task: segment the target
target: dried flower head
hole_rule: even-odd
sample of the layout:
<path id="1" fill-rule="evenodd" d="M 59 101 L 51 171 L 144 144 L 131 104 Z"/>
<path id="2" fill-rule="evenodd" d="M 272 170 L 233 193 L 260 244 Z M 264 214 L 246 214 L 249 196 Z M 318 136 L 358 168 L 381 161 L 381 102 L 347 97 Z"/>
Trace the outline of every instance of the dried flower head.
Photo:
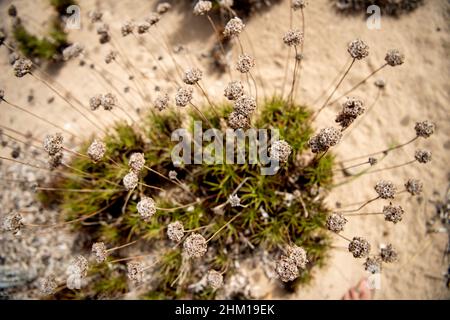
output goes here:
<path id="1" fill-rule="evenodd" d="M 183 82 L 186 84 L 190 85 L 194 85 L 195 84 L 202 79 L 202 71 L 199 69 L 195 67 L 193 68 L 191 68 L 185 71 L 183 78 Z"/>
<path id="2" fill-rule="evenodd" d="M 415 123 L 417 124 L 415 126 L 416 135 L 419 137 L 427 138 L 431 136 L 434 133 L 435 129 L 435 124 L 427 120 L 424 121 Z"/>
<path id="3" fill-rule="evenodd" d="M 381 249 L 380 255 L 383 262 L 390 263 L 394 262 L 398 260 L 398 255 L 397 251 L 393 248 L 392 244 L 388 244 L 386 247 L 382 248 Z"/>
<path id="4" fill-rule="evenodd" d="M 167 230 L 167 235 L 170 240 L 177 242 L 177 243 L 181 241 L 184 235 L 184 228 L 183 224 L 179 221 L 176 221 L 169 224 Z"/>
<path id="5" fill-rule="evenodd" d="M 173 180 L 177 179 L 177 175 L 178 175 L 176 171 L 172 170 L 170 170 L 168 175 L 169 177 L 169 179 Z"/>
<path id="6" fill-rule="evenodd" d="M 237 99 L 244 94 L 244 88 L 241 82 L 239 81 L 232 81 L 231 83 L 230 81 L 224 91 L 224 96 L 229 100 L 235 100 Z"/>
<path id="7" fill-rule="evenodd" d="M 319 130 L 321 131 L 316 135 L 311 137 L 309 141 L 309 145 L 313 153 L 325 152 L 331 147 L 337 144 L 342 137 L 342 133 L 340 130 L 333 127 L 330 127 Z"/>
<path id="8" fill-rule="evenodd" d="M 368 163 L 372 166 L 376 165 L 378 161 L 376 158 L 370 157 L 368 159 Z"/>
<path id="9" fill-rule="evenodd" d="M 359 39 L 355 39 L 348 44 L 348 52 L 352 58 L 359 60 L 360 60 L 368 56 L 369 52 L 369 47 L 363 41 Z"/>
<path id="10" fill-rule="evenodd" d="M 331 215 L 327 217 L 326 224 L 328 230 L 338 233 L 342 231 L 343 231 L 344 227 L 348 221 L 342 214 L 336 213 L 332 213 Z"/>
<path id="11" fill-rule="evenodd" d="M 431 152 L 427 150 L 420 149 L 415 151 L 415 159 L 420 163 L 426 164 L 432 160 L 432 154 Z"/>
<path id="12" fill-rule="evenodd" d="M 193 12 L 196 15 L 204 15 L 208 13 L 211 10 L 212 6 L 212 2 L 210 1 L 205 1 L 199 0 L 194 7 Z"/>
<path id="13" fill-rule="evenodd" d="M 239 35 L 242 31 L 244 29 L 245 25 L 240 18 L 236 17 L 229 20 L 226 25 L 223 32 L 224 36 L 229 37 L 239 36 Z"/>
<path id="14" fill-rule="evenodd" d="M 106 64 L 110 64 L 111 62 L 115 61 L 115 58 L 116 60 L 118 54 L 117 53 L 117 52 L 111 50 L 105 57 L 105 60 L 104 60 Z"/>
<path id="15" fill-rule="evenodd" d="M 298 29 L 290 29 L 285 33 L 283 37 L 283 41 L 286 45 L 291 46 L 298 46 L 302 44 L 304 40 L 304 36 L 302 32 Z"/>
<path id="16" fill-rule="evenodd" d="M 155 100 L 154 103 L 155 108 L 161 111 L 167 108 L 169 103 L 169 96 L 167 93 L 163 93 L 163 94 L 158 95 Z"/>
<path id="17" fill-rule="evenodd" d="M 381 273 L 381 268 L 382 266 L 380 257 L 374 256 L 376 257 L 367 257 L 365 262 L 364 265 L 365 270 L 373 274 L 377 274 Z"/>
<path id="18" fill-rule="evenodd" d="M 113 94 L 112 93 L 108 93 L 102 96 L 102 103 L 101 103 L 104 109 L 105 110 L 109 111 L 113 109 L 113 107 L 117 106 L 118 101 L 117 97 Z"/>
<path id="19" fill-rule="evenodd" d="M 305 8 L 307 4 L 308 4 L 306 0 L 293 0 L 292 3 L 292 7 L 294 11 L 299 10 Z"/>
<path id="20" fill-rule="evenodd" d="M 134 171 L 130 171 L 127 175 L 124 176 L 123 181 L 124 186 L 127 191 L 129 191 L 133 189 L 137 186 L 139 180 L 138 176 Z"/>
<path id="21" fill-rule="evenodd" d="M 70 275 L 76 275 L 80 277 L 81 278 L 83 278 L 87 276 L 88 268 L 88 263 L 87 259 L 83 256 L 82 255 L 78 255 L 73 259 L 71 263 L 68 267 L 66 272 Z"/>
<path id="22" fill-rule="evenodd" d="M 54 155 L 50 155 L 48 159 L 48 166 L 50 170 L 53 170 L 57 168 L 61 165 L 62 165 L 62 161 L 64 156 L 62 152 L 59 152 Z"/>
<path id="23" fill-rule="evenodd" d="M 393 199 L 395 195 L 396 191 L 396 187 L 395 186 L 392 182 L 383 180 L 380 180 L 375 186 L 374 188 L 380 198 L 385 199 Z"/>
<path id="24" fill-rule="evenodd" d="M 405 182 L 405 187 L 407 191 L 408 192 L 413 196 L 418 195 L 422 192 L 423 188 L 423 185 L 421 181 L 417 179 L 408 179 L 406 183 Z"/>
<path id="25" fill-rule="evenodd" d="M 341 112 L 338 114 L 335 121 L 340 124 L 343 129 L 347 128 L 355 119 L 365 111 L 363 101 L 353 97 L 349 97 L 346 102 L 343 103 Z"/>
<path id="26" fill-rule="evenodd" d="M 246 130 L 250 128 L 251 127 L 250 122 L 250 120 L 248 116 L 235 111 L 232 111 L 228 117 L 228 126 L 233 129 L 235 130 L 239 129 Z"/>
<path id="27" fill-rule="evenodd" d="M 159 3 L 156 8 L 157 13 L 162 14 L 163 14 L 169 11 L 171 8 L 172 7 L 170 3 L 166 2 L 161 2 L 163 3 Z"/>
<path id="28" fill-rule="evenodd" d="M 148 32 L 151 26 L 149 22 L 145 21 L 146 22 L 142 22 L 137 25 L 137 30 L 138 34 L 143 34 Z"/>
<path id="29" fill-rule="evenodd" d="M 255 65 L 255 61 L 253 57 L 247 54 L 240 54 L 238 58 L 238 61 L 236 67 L 237 70 L 242 73 L 246 73 L 250 71 Z"/>
<path id="30" fill-rule="evenodd" d="M 14 62 L 13 68 L 15 76 L 20 78 L 31 72 L 31 67 L 32 69 L 33 64 L 30 59 L 20 58 Z"/>
<path id="31" fill-rule="evenodd" d="M 128 164 L 131 170 L 137 173 L 138 173 L 144 168 L 145 164 L 145 157 L 143 153 L 139 153 L 135 152 L 137 153 L 132 153 L 129 159 L 129 160 Z"/>
<path id="32" fill-rule="evenodd" d="M 62 150 L 63 146 L 63 137 L 61 133 L 57 133 L 53 135 L 47 135 L 44 140 L 43 146 L 45 151 L 51 156 L 56 154 L 60 152 Z"/>
<path id="33" fill-rule="evenodd" d="M 156 205 L 155 201 L 151 198 L 149 197 L 143 196 L 136 206 L 138 212 L 143 220 L 147 222 L 156 212 Z"/>
<path id="34" fill-rule="evenodd" d="M 192 99 L 193 97 L 193 89 L 190 87 L 182 87 L 178 89 L 176 94 L 175 96 L 175 100 L 176 106 L 180 107 L 184 107 L 188 105 Z"/>
<path id="35" fill-rule="evenodd" d="M 214 270 L 209 270 L 207 276 L 207 282 L 210 287 L 214 289 L 219 289 L 223 284 L 223 278 L 222 274 Z"/>
<path id="36" fill-rule="evenodd" d="M 188 257 L 193 258 L 198 258 L 204 256 L 207 251 L 207 244 L 205 238 L 201 235 L 197 233 L 192 233 L 191 235 L 187 237 L 183 244 L 184 251 Z"/>
<path id="37" fill-rule="evenodd" d="M 354 258 L 362 258 L 368 256 L 370 252 L 371 247 L 369 242 L 366 240 L 360 237 L 353 237 L 352 241 L 350 242 L 348 246 L 348 250 L 352 253 Z"/>
<path id="38" fill-rule="evenodd" d="M 97 27 L 97 34 L 100 35 L 99 41 L 101 45 L 109 42 L 111 38 L 109 32 L 109 25 L 105 23 Z"/>
<path id="39" fill-rule="evenodd" d="M 102 21 L 103 13 L 98 11 L 93 10 L 88 13 L 88 18 L 90 19 L 91 23 L 101 22 Z"/>
<path id="40" fill-rule="evenodd" d="M 107 259 L 108 255 L 108 253 L 105 244 L 102 242 L 97 242 L 92 245 L 92 250 L 91 250 L 97 262 L 97 263 L 101 263 L 105 261 Z"/>
<path id="41" fill-rule="evenodd" d="M 306 268 L 306 264 L 309 262 L 307 258 L 307 254 L 305 250 L 303 248 L 296 245 L 292 245 L 294 246 L 288 246 L 287 251 L 287 257 L 293 261 L 297 267 L 301 269 L 305 269 Z"/>
<path id="42" fill-rule="evenodd" d="M 388 205 L 383 207 L 383 213 L 385 217 L 385 220 L 388 221 L 392 222 L 395 224 L 401 221 L 404 213 L 404 211 L 401 206 L 395 206 L 391 203 Z"/>
<path id="43" fill-rule="evenodd" d="M 242 115 L 249 116 L 256 108 L 257 107 L 256 102 L 254 98 L 246 95 L 241 95 L 234 103 L 234 111 L 235 111 L 242 114 Z"/>
<path id="44" fill-rule="evenodd" d="M 7 232 L 12 232 L 13 234 L 17 234 L 23 226 L 21 213 L 16 212 L 15 212 L 7 214 L 3 219 L 2 224 L 2 230 L 3 230 Z"/>
<path id="45" fill-rule="evenodd" d="M 97 110 L 101 105 L 102 104 L 103 96 L 102 94 L 97 94 L 89 99 L 90 110 L 91 109 L 93 111 Z"/>
<path id="46" fill-rule="evenodd" d="M 229 196 L 228 200 L 232 208 L 233 207 L 237 207 L 241 206 L 241 200 L 238 195 L 234 194 L 233 194 Z"/>
<path id="47" fill-rule="evenodd" d="M 277 161 L 281 163 L 285 163 L 287 162 L 289 157 L 292 152 L 292 147 L 284 140 L 279 140 L 272 142 L 271 146 L 269 149 L 269 154 L 271 159 Z"/>
<path id="48" fill-rule="evenodd" d="M 286 257 L 282 257 L 281 259 L 277 261 L 275 269 L 275 271 L 279 278 L 284 282 L 289 282 L 294 280 L 298 277 L 299 273 L 298 267 L 297 266 L 293 260 Z"/>
<path id="49" fill-rule="evenodd" d="M 403 53 L 402 53 L 397 49 L 392 49 L 387 52 L 385 57 L 385 61 L 392 67 L 400 65 L 404 63 L 405 57 Z"/>
<path id="50" fill-rule="evenodd" d="M 145 21 L 149 23 L 152 26 L 159 22 L 160 18 L 160 15 L 156 13 L 150 13 L 150 14 L 146 19 L 145 17 Z"/>
<path id="51" fill-rule="evenodd" d="M 75 43 L 65 48 L 62 53 L 63 57 L 63 59 L 67 61 L 67 60 L 75 58 L 82 54 L 84 50 L 84 47 L 78 43 Z"/>
<path id="52" fill-rule="evenodd" d="M 121 32 L 123 37 L 128 36 L 129 34 L 133 33 L 135 26 L 135 24 L 131 21 L 126 21 L 128 22 L 123 23 L 121 27 Z"/>
<path id="53" fill-rule="evenodd" d="M 127 275 L 129 279 L 136 283 L 138 283 L 142 281 L 144 273 L 144 265 L 142 262 L 138 261 L 132 261 L 127 263 Z"/>
<path id="54" fill-rule="evenodd" d="M 41 279 L 39 289 L 40 287 L 40 292 L 44 294 L 45 295 L 52 295 L 56 290 L 58 286 L 58 285 L 54 277 L 53 276 L 49 276 Z"/>
<path id="55" fill-rule="evenodd" d="M 106 144 L 102 141 L 98 139 L 95 139 L 91 144 L 88 149 L 87 152 L 88 156 L 90 157 L 92 161 L 96 162 L 100 161 L 104 157 L 106 150 Z"/>

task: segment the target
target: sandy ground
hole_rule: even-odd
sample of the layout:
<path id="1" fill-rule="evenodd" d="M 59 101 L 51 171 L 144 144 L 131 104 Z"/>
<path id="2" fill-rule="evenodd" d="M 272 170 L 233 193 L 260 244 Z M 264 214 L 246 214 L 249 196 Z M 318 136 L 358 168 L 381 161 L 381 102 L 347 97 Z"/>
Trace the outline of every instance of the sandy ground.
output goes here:
<path id="1" fill-rule="evenodd" d="M 388 156 L 378 167 L 382 168 L 410 161 L 417 147 L 426 148 L 433 152 L 433 161 L 428 165 L 417 164 L 367 175 L 333 190 L 328 199 L 331 208 L 336 207 L 336 203 L 350 204 L 374 197 L 373 185 L 381 178 L 392 180 L 400 188 L 408 178 L 419 178 L 423 181 L 425 193 L 417 199 L 402 195 L 394 201 L 406 210 L 404 220 L 396 225 L 385 222 L 381 216 L 355 217 L 351 219 L 345 232 L 348 237 L 356 235 L 366 237 L 376 250 L 382 244 L 392 243 L 400 251 L 400 261 L 383 269 L 380 288 L 375 291 L 375 299 L 437 299 L 450 297 L 441 275 L 447 271 L 448 262 L 444 259 L 448 238 L 448 233 L 427 233 L 426 222 L 436 214 L 430 201 L 444 199 L 449 181 L 449 86 L 449 18 L 450 6 L 446 0 L 427 1 L 426 5 L 409 15 L 396 19 L 382 17 L 381 30 L 369 30 L 362 16 L 343 16 L 336 13 L 328 0 L 311 1 L 306 11 L 306 31 L 305 54 L 298 100 L 310 106 L 349 60 L 345 45 L 357 36 L 370 45 L 369 58 L 355 64 L 336 96 L 340 95 L 382 64 L 387 49 L 398 48 L 406 54 L 406 63 L 400 67 L 383 69 L 378 75 L 353 93 L 370 104 L 378 92 L 372 81 L 381 77 L 386 80 L 387 85 L 375 107 L 334 151 L 338 161 L 380 150 L 392 144 L 406 141 L 413 137 L 415 122 L 427 119 L 436 122 L 436 134 L 427 140 L 422 139 Z M 288 0 L 270 9 L 254 16 L 247 23 L 246 33 L 242 38 L 244 49 L 255 55 L 258 68 L 256 75 L 262 76 L 267 94 L 281 91 L 287 50 L 280 38 L 289 26 Z M 162 43 L 169 42 L 171 46 L 183 45 L 189 52 L 174 55 L 182 68 L 193 64 L 202 66 L 210 62 L 206 57 L 215 37 L 207 21 L 177 7 L 162 20 L 158 30 L 145 40 L 155 57 L 161 56 L 161 63 L 171 78 L 177 73 Z M 255 285 L 259 285 L 258 296 L 268 298 L 321 299 L 338 299 L 361 278 L 369 276 L 362 267 L 363 261 L 355 260 L 344 248 L 348 243 L 337 236 L 327 267 L 315 271 L 315 278 L 311 284 L 288 296 L 282 293 L 275 282 L 268 281 L 261 272 L 255 271 Z M 8 63 L 7 53 L 4 47 L 0 52 L 1 71 L 0 82 L 6 98 L 54 121 L 79 134 L 88 135 L 97 131 L 58 98 L 49 105 L 46 100 L 56 95 L 30 77 L 19 79 L 14 77 Z M 150 103 L 135 98 L 133 82 L 128 81 L 119 67 L 106 67 L 102 60 L 109 48 L 98 44 L 97 38 L 87 19 L 87 11 L 97 7 L 96 1 L 80 0 L 82 16 L 82 29 L 70 31 L 70 39 L 84 44 L 88 50 L 88 59 L 100 64 L 122 80 L 114 82 L 120 92 L 126 84 L 131 87 L 131 93 L 121 95 L 120 105 L 146 109 Z M 87 106 L 88 98 L 94 94 L 107 92 L 103 82 L 85 67 L 79 67 L 77 62 L 71 61 L 60 70 L 51 70 L 53 79 L 62 85 Z M 123 51 L 148 77 L 145 84 L 153 98 L 155 85 L 173 93 L 174 86 L 164 79 L 161 72 L 154 72 L 152 67 L 157 65 L 145 47 L 136 45 L 138 40 L 131 37 L 118 40 Z M 154 7 L 155 1 L 129 1 L 102 1 L 98 8 L 105 12 L 105 20 L 110 23 L 117 40 L 120 25 L 126 19 L 142 20 Z M 0 123 L 23 132 L 29 130 L 39 139 L 50 129 L 28 116 L 2 105 Z M 38 32 L 45 26 L 42 22 L 50 11 L 46 0 L 32 2 L 26 1 L 14 1 L 26 24 Z M 210 95 L 220 97 L 228 78 L 226 73 L 206 72 L 205 86 Z M 338 105 L 328 106 L 316 121 L 316 128 L 333 125 Z M 1 1 L 0 16 L 2 21 L 8 21 L 4 12 L 11 1 Z M 384 203 L 378 200 L 367 207 L 367 211 L 380 210 Z M 99 121 L 107 122 L 112 120 L 111 115 L 99 112 Z M 294 14 L 293 25 L 300 28 L 300 14 Z M 31 89 L 34 97 L 32 104 L 26 101 Z M 195 100 L 202 103 L 198 95 Z M 236 57 L 236 47 L 232 57 Z"/>

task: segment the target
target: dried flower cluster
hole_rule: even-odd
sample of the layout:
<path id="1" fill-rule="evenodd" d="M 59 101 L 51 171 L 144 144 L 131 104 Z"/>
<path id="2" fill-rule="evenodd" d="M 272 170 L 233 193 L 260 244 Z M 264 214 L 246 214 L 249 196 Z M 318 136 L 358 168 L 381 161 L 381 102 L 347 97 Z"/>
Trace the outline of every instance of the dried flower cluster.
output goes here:
<path id="1" fill-rule="evenodd" d="M 275 271 L 278 276 L 281 280 L 285 282 L 289 282 L 294 280 L 298 277 L 299 273 L 299 269 L 304 269 L 308 261 L 306 251 L 302 248 L 295 245 L 293 246 L 289 246 L 286 251 L 286 255 L 284 255 L 277 261 Z"/>
<path id="2" fill-rule="evenodd" d="M 250 71 L 255 65 L 255 61 L 253 57 L 247 54 L 241 54 L 240 56 L 239 54 L 238 61 L 236 67 L 237 70 L 242 73 L 246 73 Z"/>
<path id="3" fill-rule="evenodd" d="M 107 259 L 108 255 L 106 247 L 104 243 L 105 242 L 97 242 L 92 245 L 92 252 L 98 264 L 103 262 Z"/>
<path id="4" fill-rule="evenodd" d="M 137 204 L 136 208 L 140 216 L 144 221 L 148 222 L 151 218 L 156 212 L 156 206 L 155 202 L 152 198 L 144 196 L 141 199 Z"/>
<path id="5" fill-rule="evenodd" d="M 127 263 L 127 275 L 130 280 L 136 283 L 138 283 L 142 281 L 144 273 L 145 268 L 143 263 L 139 261 L 132 261 Z"/>
<path id="6" fill-rule="evenodd" d="M 376 257 L 370 257 L 366 258 L 366 260 L 364 264 L 365 270 L 373 274 L 376 274 L 381 273 L 381 268 L 382 266 L 380 257 L 374 256 Z"/>
<path id="7" fill-rule="evenodd" d="M 233 81 L 229 83 L 228 84 L 224 91 L 224 96 L 229 100 L 236 100 L 244 94 L 244 88 L 241 82 L 239 81 Z"/>
<path id="8" fill-rule="evenodd" d="M 165 93 L 157 96 L 154 102 L 154 107 L 160 111 L 161 111 L 167 108 L 169 104 L 169 95 L 166 93 Z"/>
<path id="9" fill-rule="evenodd" d="M 398 256 L 397 252 L 390 243 L 386 247 L 382 248 L 381 249 L 380 255 L 383 262 L 390 263 L 394 262 L 398 260 Z"/>
<path id="10" fill-rule="evenodd" d="M 31 71 L 33 64 L 29 59 L 20 58 L 16 60 L 13 66 L 13 68 L 15 76 L 20 78 L 23 77 L 29 73 L 31 73 Z"/>
<path id="11" fill-rule="evenodd" d="M 333 127 L 330 127 L 319 130 L 321 131 L 316 135 L 311 137 L 309 141 L 309 145 L 313 153 L 325 152 L 331 147 L 337 144 L 341 138 L 342 134 L 340 130 Z"/>
<path id="12" fill-rule="evenodd" d="M 186 84 L 190 85 L 194 85 L 195 84 L 202 79 L 202 72 L 200 69 L 193 67 L 195 68 L 191 68 L 185 71 L 183 78 L 183 82 Z"/>
<path id="13" fill-rule="evenodd" d="M 239 36 L 239 35 L 243 30 L 245 26 L 245 25 L 240 18 L 236 17 L 228 21 L 225 27 L 223 32 L 224 36 L 229 37 L 234 37 Z"/>
<path id="14" fill-rule="evenodd" d="M 181 107 L 186 107 L 191 101 L 193 97 L 193 89 L 190 87 L 182 87 L 178 89 L 177 92 L 175 96 L 175 100 L 176 106 Z"/>
<path id="15" fill-rule="evenodd" d="M 383 213 L 385 217 L 385 220 L 388 221 L 392 222 L 395 224 L 401 221 L 403 217 L 404 211 L 401 206 L 395 206 L 391 203 L 388 205 L 383 207 Z"/>
<path id="16" fill-rule="evenodd" d="M 1 229 L 4 231 L 14 233 L 12 234 L 16 234 L 19 232 L 23 225 L 22 221 L 22 217 L 19 212 L 15 212 L 8 214 L 3 218 L 2 223 Z"/>
<path id="17" fill-rule="evenodd" d="M 399 50 L 395 49 L 391 50 L 389 50 L 386 55 L 385 58 L 386 63 L 392 67 L 400 65 L 404 63 L 405 57 Z"/>
<path id="18" fill-rule="evenodd" d="M 184 232 L 185 233 L 183 224 L 179 221 L 175 221 L 175 222 L 170 223 L 167 228 L 167 235 L 169 239 L 177 243 L 181 241 L 184 236 Z"/>
<path id="19" fill-rule="evenodd" d="M 223 278 L 222 274 L 214 270 L 209 270 L 207 274 L 207 282 L 210 287 L 214 289 L 219 289 L 223 284 Z"/>
<path id="20" fill-rule="evenodd" d="M 420 163 L 425 164 L 431 161 L 432 159 L 432 154 L 430 151 L 421 149 L 417 149 L 415 153 L 415 160 L 419 162 Z"/>
<path id="21" fill-rule="evenodd" d="M 342 214 L 337 213 L 333 213 L 327 218 L 326 223 L 327 229 L 334 232 L 338 233 L 342 231 L 348 221 Z"/>
<path id="22" fill-rule="evenodd" d="M 363 59 L 369 55 L 369 49 L 368 45 L 363 42 L 363 41 L 359 39 L 355 39 L 348 44 L 348 52 L 352 58 L 359 60 Z"/>
<path id="23" fill-rule="evenodd" d="M 212 2 L 210 1 L 205 1 L 199 0 L 194 7 L 193 12 L 196 15 L 204 15 L 208 13 L 211 10 L 212 6 Z"/>
<path id="24" fill-rule="evenodd" d="M 352 241 L 350 242 L 348 246 L 348 250 L 352 253 L 354 258 L 362 258 L 368 256 L 370 252 L 371 247 L 369 242 L 363 238 L 359 237 L 353 237 Z"/>
<path id="25" fill-rule="evenodd" d="M 303 34 L 300 30 L 296 29 L 291 29 L 287 31 L 283 37 L 283 41 L 286 45 L 291 46 L 298 46 L 302 44 L 304 39 L 304 35 Z"/>
<path id="26" fill-rule="evenodd" d="M 77 255 L 73 260 L 69 266 L 68 265 L 67 272 L 68 276 L 66 282 L 67 287 L 72 290 L 77 289 L 81 289 L 82 280 L 87 276 L 88 267 L 88 263 L 87 259 L 80 255 Z"/>
<path id="27" fill-rule="evenodd" d="M 342 129 L 344 129 L 348 127 L 359 115 L 363 114 L 364 110 L 364 105 L 363 101 L 353 97 L 349 97 L 345 103 L 343 103 L 341 112 L 338 114 L 335 121 L 341 125 Z"/>
<path id="28" fill-rule="evenodd" d="M 426 121 L 418 122 L 416 123 L 415 127 L 416 135 L 419 137 L 428 138 L 434 133 L 435 129 L 435 124 L 429 121 L 425 120 Z"/>
<path id="29" fill-rule="evenodd" d="M 198 258 L 204 256 L 207 251 L 207 244 L 205 238 L 201 235 L 197 233 L 193 233 L 187 237 L 183 244 L 184 252 L 187 256 L 187 257 L 194 258 Z"/>
<path id="30" fill-rule="evenodd" d="M 385 199 L 392 199 L 395 197 L 396 189 L 395 185 L 392 182 L 388 181 L 382 180 L 376 184 L 374 188 L 380 198 Z"/>
<path id="31" fill-rule="evenodd" d="M 102 141 L 98 139 L 94 139 L 94 140 L 89 147 L 87 151 L 88 156 L 92 159 L 93 162 L 97 162 L 101 161 L 105 154 L 106 150 L 106 144 Z"/>
<path id="32" fill-rule="evenodd" d="M 423 188 L 423 185 L 421 181 L 417 179 L 408 179 L 406 183 L 405 182 L 405 187 L 407 191 L 408 192 L 413 196 L 418 195 L 422 192 Z"/>
<path id="33" fill-rule="evenodd" d="M 278 141 L 274 141 L 269 149 L 269 154 L 271 159 L 277 161 L 281 163 L 285 163 L 287 162 L 289 157 L 292 152 L 292 147 L 284 140 L 276 140 Z"/>

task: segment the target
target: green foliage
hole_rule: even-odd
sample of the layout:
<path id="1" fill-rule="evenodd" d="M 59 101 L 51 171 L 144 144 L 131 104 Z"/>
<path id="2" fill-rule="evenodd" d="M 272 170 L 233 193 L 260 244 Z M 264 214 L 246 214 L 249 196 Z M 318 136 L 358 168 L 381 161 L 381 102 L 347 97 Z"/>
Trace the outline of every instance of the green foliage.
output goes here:
<path id="1" fill-rule="evenodd" d="M 231 219 L 235 219 L 208 243 L 208 255 L 196 262 L 217 270 L 227 270 L 226 276 L 234 272 L 231 259 L 251 257 L 253 247 L 262 247 L 275 258 L 280 254 L 280 247 L 292 243 L 302 246 L 308 253 L 309 265 L 297 280 L 286 285 L 289 290 L 311 279 L 311 268 L 323 264 L 330 244 L 324 228 L 327 211 L 321 200 L 317 200 L 315 189 L 330 187 L 332 175 L 333 156 L 329 155 L 301 166 L 298 158 L 305 152 L 312 130 L 309 126 L 310 111 L 301 106 L 289 107 L 285 101 L 275 98 L 261 104 L 253 123 L 256 128 L 278 128 L 282 139 L 286 140 L 293 148 L 293 153 L 276 175 L 261 175 L 259 164 L 223 164 L 199 165 L 185 164 L 180 169 L 173 166 L 170 153 L 176 142 L 171 141 L 171 132 L 184 126 L 178 112 L 168 111 L 150 114 L 140 127 L 118 124 L 111 135 L 105 138 L 107 146 L 106 160 L 98 164 L 82 157 L 74 158 L 71 163 L 72 171 L 84 173 L 82 178 L 65 178 L 54 181 L 55 187 L 71 189 L 121 189 L 121 180 L 128 170 L 128 160 L 132 152 L 144 152 L 146 159 L 146 165 L 166 176 L 170 170 L 176 170 L 180 181 L 187 186 L 190 193 L 184 191 L 152 172 L 144 169 L 140 177 L 141 183 L 129 198 L 127 191 L 77 193 L 65 192 L 41 193 L 40 197 L 46 204 L 59 203 L 67 220 L 85 218 L 72 225 L 87 236 L 90 244 L 96 241 L 104 241 L 110 247 L 142 238 L 150 252 L 158 243 L 165 248 L 157 267 L 158 273 L 155 277 L 155 289 L 145 295 L 146 299 L 214 298 L 215 291 L 207 290 L 194 294 L 190 293 L 186 286 L 200 280 L 201 276 L 194 269 L 180 285 L 174 285 L 183 268 L 183 260 L 180 247 L 175 248 L 166 238 L 166 225 L 179 219 L 187 230 L 197 229 L 205 238 L 209 238 Z M 160 208 L 171 208 L 200 199 L 202 204 L 195 204 L 188 208 L 169 211 L 158 210 L 149 222 L 142 221 L 136 211 L 136 204 L 143 194 L 153 197 Z M 97 280 L 91 297 L 100 293 L 94 290 L 119 291 L 123 288 L 115 280 Z M 204 114 L 215 127 L 220 128 L 220 119 L 229 113 L 230 106 L 220 106 L 217 116 L 211 109 Z M 242 184 L 237 193 L 244 207 L 232 207 L 227 203 L 229 196 Z M 146 188 L 143 184 L 154 186 L 168 190 L 179 190 L 172 195 L 161 197 L 154 189 Z M 202 119 L 192 112 L 188 128 L 193 128 L 193 121 Z M 85 153 L 90 141 L 80 150 Z M 235 252 L 239 255 L 232 256 L 225 252 Z M 120 258 L 120 250 L 112 253 Z M 244 235 L 248 243 L 241 240 Z"/>

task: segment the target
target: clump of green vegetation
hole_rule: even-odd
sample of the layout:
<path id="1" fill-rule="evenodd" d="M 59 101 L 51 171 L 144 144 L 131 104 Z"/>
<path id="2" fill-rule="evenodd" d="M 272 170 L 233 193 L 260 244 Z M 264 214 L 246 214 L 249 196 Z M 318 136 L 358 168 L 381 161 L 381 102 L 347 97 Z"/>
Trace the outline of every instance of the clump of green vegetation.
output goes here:
<path id="1" fill-rule="evenodd" d="M 296 280 L 286 284 L 286 288 L 293 290 L 300 284 L 309 281 L 311 277 L 311 269 L 324 263 L 330 243 L 324 225 L 328 212 L 316 190 L 329 188 L 331 183 L 333 157 L 329 154 L 316 161 L 302 161 L 302 157 L 308 153 L 307 143 L 312 133 L 309 123 L 311 113 L 303 106 L 289 106 L 287 102 L 277 98 L 261 103 L 259 115 L 254 119 L 254 127 L 279 129 L 281 139 L 285 140 L 294 148 L 291 156 L 275 175 L 262 175 L 258 164 L 185 164 L 175 168 L 171 158 L 171 151 L 177 142 L 171 141 L 171 133 L 185 124 L 176 112 L 167 110 L 160 113 L 151 112 L 142 126 L 130 126 L 118 123 L 111 134 L 103 139 L 107 146 L 106 160 L 97 164 L 84 157 L 75 157 L 70 164 L 73 169 L 71 173 L 82 172 L 78 178 L 61 178 L 54 181 L 54 188 L 104 190 L 100 192 L 77 193 L 40 191 L 39 197 L 47 205 L 59 205 L 67 220 L 83 219 L 72 225 L 87 238 L 85 250 L 89 250 L 93 242 L 102 241 L 110 248 L 137 240 L 145 244 L 145 252 L 161 252 L 157 267 L 152 275 L 153 289 L 143 298 L 154 299 L 178 299 L 182 298 L 213 299 L 217 292 L 208 288 L 200 292 L 190 292 L 188 285 L 198 282 L 203 275 L 201 269 L 226 270 L 225 279 L 234 272 L 232 261 L 252 257 L 254 248 L 265 249 L 275 260 L 280 254 L 280 248 L 289 244 L 295 244 L 304 248 L 308 254 L 309 263 Z M 181 246 L 174 246 L 166 237 L 167 224 L 179 220 L 186 230 L 198 230 L 206 239 L 220 231 L 208 244 L 208 254 L 195 262 L 195 270 L 188 271 L 180 282 L 179 275 L 184 273 L 184 264 Z M 177 171 L 177 179 L 188 188 L 186 192 L 150 170 L 144 169 L 140 176 L 140 183 L 130 198 L 128 192 L 122 189 L 122 179 L 128 171 L 128 159 L 133 152 L 144 152 L 147 167 L 167 177 L 172 170 Z M 123 275 L 106 279 L 110 274 L 103 270 L 104 277 L 97 275 L 89 285 L 90 290 L 83 290 L 83 298 L 93 298 L 104 293 L 111 296 L 123 293 Z M 152 197 L 160 208 L 174 208 L 187 203 L 194 203 L 190 207 L 167 211 L 160 210 L 147 222 L 142 220 L 136 210 L 136 205 L 142 195 Z M 208 111 L 205 116 L 215 127 L 220 128 L 221 120 L 229 111 L 231 106 L 223 106 L 217 115 Z M 109 270 L 125 270 L 125 261 L 117 263 L 105 263 L 94 267 Z M 233 207 L 228 204 L 228 198 L 237 190 L 242 206 Z M 125 258 L 118 250 L 108 260 Z M 202 119 L 192 113 L 189 127 L 193 129 L 193 121 Z M 80 151 L 85 154 L 90 142 L 86 143 Z M 147 186 L 165 189 L 164 193 Z M 69 289 L 63 298 L 71 298 Z M 112 189 L 120 189 L 113 192 L 106 192 Z"/>

